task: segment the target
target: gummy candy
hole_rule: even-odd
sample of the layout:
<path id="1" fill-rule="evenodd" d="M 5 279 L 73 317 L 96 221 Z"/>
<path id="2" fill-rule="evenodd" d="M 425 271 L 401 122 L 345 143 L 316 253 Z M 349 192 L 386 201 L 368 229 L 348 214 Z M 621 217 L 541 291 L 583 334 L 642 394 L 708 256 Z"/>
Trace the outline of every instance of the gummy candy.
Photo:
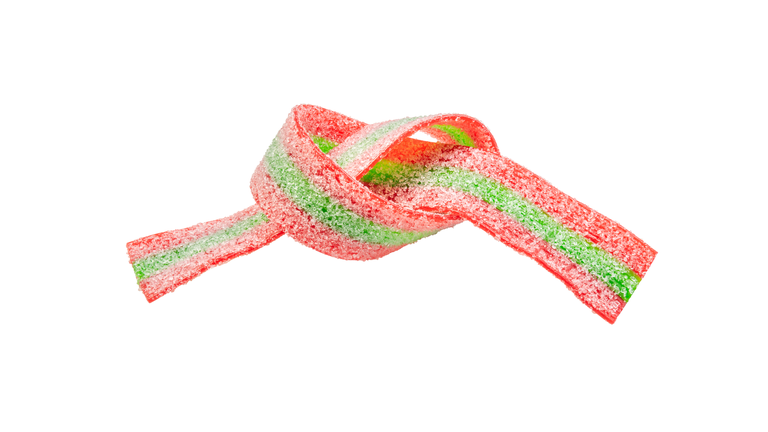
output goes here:
<path id="1" fill-rule="evenodd" d="M 251 178 L 251 190 L 256 204 L 227 218 L 149 236 L 127 243 L 128 251 L 140 288 L 150 303 L 213 267 L 256 250 L 286 234 L 303 244 L 325 254 L 347 260 L 377 259 L 466 219 L 510 247 L 531 258 L 566 284 L 576 297 L 610 323 L 614 322 L 646 273 L 657 252 L 625 228 L 560 191 L 532 172 L 500 155 L 493 136 L 484 125 L 472 117 L 454 114 L 411 117 L 370 125 L 317 106 L 301 105 L 294 107 Z M 420 131 L 437 140 L 433 142 L 410 137 Z"/>

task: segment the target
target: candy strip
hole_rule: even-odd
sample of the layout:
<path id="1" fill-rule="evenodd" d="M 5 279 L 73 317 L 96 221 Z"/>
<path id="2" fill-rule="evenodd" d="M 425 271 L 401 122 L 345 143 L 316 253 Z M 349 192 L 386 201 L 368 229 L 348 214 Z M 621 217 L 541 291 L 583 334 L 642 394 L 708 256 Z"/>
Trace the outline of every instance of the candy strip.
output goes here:
<path id="1" fill-rule="evenodd" d="M 210 250 L 227 242 L 242 236 L 250 229 L 269 221 L 263 212 L 256 215 L 239 221 L 229 227 L 174 248 L 147 256 L 132 263 L 139 282 L 174 265 Z"/>
<path id="2" fill-rule="evenodd" d="M 387 159 L 396 162 L 459 168 L 480 173 L 517 192 L 567 227 L 577 232 L 624 263 L 640 276 L 644 276 L 656 253 L 653 249 L 620 225 L 558 190 L 540 177 L 508 159 L 495 154 L 467 150 L 438 143 L 429 143 L 412 140 L 409 144 L 401 146 L 388 154 Z"/>
<path id="3" fill-rule="evenodd" d="M 320 107 L 301 105 L 294 108 L 251 178 L 251 190 L 257 205 L 224 219 L 139 239 L 127 245 L 139 286 L 150 302 L 217 265 L 253 251 L 286 234 L 309 247 L 337 258 L 362 260 L 378 258 L 467 219 L 513 249 L 528 256 L 559 278 L 584 304 L 612 324 L 635 291 L 657 253 L 623 227 L 563 193 L 530 171 L 499 155 L 494 138 L 483 124 L 470 117 L 455 114 L 414 117 L 369 125 Z M 408 138 L 419 130 L 437 139 L 435 143 Z"/>
<path id="4" fill-rule="evenodd" d="M 460 214 L 477 226 L 490 234 L 509 247 L 533 259 L 563 282 L 582 302 L 590 306 L 594 312 L 609 322 L 613 323 L 626 304 L 611 288 L 599 281 L 580 266 L 574 264 L 569 258 L 497 209 L 481 200 L 451 189 L 423 187 L 418 189 L 400 190 L 400 195 L 394 198 L 399 202 L 419 206 L 425 203 L 444 210 L 448 209 L 455 213 Z M 394 192 L 384 187 L 371 185 L 372 189 L 385 194 Z"/>
<path id="5" fill-rule="evenodd" d="M 384 160 L 380 162 L 361 179 L 365 183 L 399 188 L 432 187 L 452 189 L 481 200 L 499 210 L 508 218 L 518 223 L 555 249 L 560 251 L 574 263 L 583 267 L 591 274 L 609 286 L 625 301 L 629 300 L 640 280 L 639 276 L 625 265 L 587 239 L 560 223 L 544 211 L 514 191 L 488 177 L 472 171 L 454 168 L 406 165 Z"/>
<path id="6" fill-rule="evenodd" d="M 185 229 L 166 232 L 138 239 L 127 244 L 130 260 L 141 289 L 149 302 L 153 301 L 211 268 L 235 258 L 249 253 L 273 241 L 283 233 L 280 227 L 269 220 L 259 207 L 254 205 L 229 217 L 196 225 Z"/>

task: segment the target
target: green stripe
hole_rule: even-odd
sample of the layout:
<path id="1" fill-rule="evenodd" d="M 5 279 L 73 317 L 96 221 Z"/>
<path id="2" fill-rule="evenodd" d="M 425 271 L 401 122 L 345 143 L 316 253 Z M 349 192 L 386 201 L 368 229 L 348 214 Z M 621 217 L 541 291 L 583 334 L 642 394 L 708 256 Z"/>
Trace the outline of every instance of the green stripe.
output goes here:
<path id="1" fill-rule="evenodd" d="M 251 217 L 237 222 L 230 227 L 216 232 L 178 247 L 143 258 L 137 261 L 133 265 L 134 271 L 139 282 L 161 271 L 182 261 L 209 250 L 227 241 L 237 238 L 252 228 L 262 224 L 268 222 L 267 216 L 263 213 L 259 213 Z"/>
<path id="2" fill-rule="evenodd" d="M 383 159 L 360 180 L 364 182 L 394 187 L 436 187 L 451 188 L 476 197 L 493 206 L 516 220 L 523 226 L 564 254 L 571 260 L 584 268 L 609 287 L 624 300 L 628 301 L 640 281 L 640 277 L 629 268 L 607 252 L 576 232 L 564 226 L 544 211 L 515 191 L 492 179 L 487 178 L 475 172 L 458 168 L 433 166 L 429 167 L 403 164 Z"/>
<path id="3" fill-rule="evenodd" d="M 349 148 L 342 154 L 337 156 L 335 160 L 341 167 L 345 167 L 366 150 L 374 145 L 377 141 L 390 132 L 407 123 L 423 118 L 424 117 L 408 117 L 403 119 L 386 122 L 361 139 Z"/>
<path id="4" fill-rule="evenodd" d="M 388 227 L 365 218 L 342 205 L 312 183 L 288 156 L 276 137 L 265 156 L 267 171 L 273 180 L 294 204 L 320 222 L 335 231 L 352 239 L 364 242 L 388 246 L 397 246 L 414 242 L 422 238 L 436 233 L 438 231 L 402 231 Z"/>
<path id="5" fill-rule="evenodd" d="M 313 142 L 317 145 L 322 152 L 327 154 L 327 153 L 339 144 L 335 142 L 317 135 L 313 135 L 312 138 Z"/>
<path id="6" fill-rule="evenodd" d="M 443 131 L 448 134 L 458 144 L 464 146 L 471 147 L 475 147 L 474 141 L 472 139 L 464 130 L 458 127 L 451 125 L 434 125 L 430 127 Z"/>

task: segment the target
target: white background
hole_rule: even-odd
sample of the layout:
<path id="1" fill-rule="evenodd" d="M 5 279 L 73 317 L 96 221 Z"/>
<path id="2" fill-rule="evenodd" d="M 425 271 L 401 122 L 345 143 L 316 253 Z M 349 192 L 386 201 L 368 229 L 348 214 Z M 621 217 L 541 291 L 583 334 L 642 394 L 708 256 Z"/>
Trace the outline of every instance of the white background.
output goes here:
<path id="1" fill-rule="evenodd" d="M 764 2 L 713 1 L 603 2 L 528 2 L 536 6 L 482 2 L 269 3 L 245 2 L 42 2 L 10 0 L 0 6 L 0 142 L 2 146 L 3 241 L 0 310 L 0 430 L 518 431 L 522 430 L 766 430 L 767 380 L 764 169 L 768 111 L 767 15 Z M 346 262 L 325 256 L 284 237 L 267 247 L 212 270 L 150 306 L 138 290 L 124 243 L 153 233 L 223 217 L 250 205 L 249 177 L 293 105 L 314 103 L 367 122 L 446 112 L 466 113 L 483 121 L 494 134 L 504 154 L 636 233 L 660 253 L 637 292 L 613 327 L 591 313 L 552 275 L 466 222 L 375 262 Z"/>

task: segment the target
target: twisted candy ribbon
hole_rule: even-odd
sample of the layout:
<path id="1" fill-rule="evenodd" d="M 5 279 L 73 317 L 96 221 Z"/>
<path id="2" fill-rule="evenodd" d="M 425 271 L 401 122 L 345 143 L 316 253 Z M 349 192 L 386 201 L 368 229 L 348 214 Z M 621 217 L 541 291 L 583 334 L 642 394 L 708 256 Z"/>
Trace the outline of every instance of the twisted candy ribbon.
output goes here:
<path id="1" fill-rule="evenodd" d="M 367 260 L 381 257 L 466 219 L 508 246 L 532 258 L 565 283 L 579 299 L 607 321 L 614 322 L 653 261 L 656 252 L 625 228 L 563 193 L 523 167 L 499 155 L 495 139 L 482 123 L 465 115 L 435 115 L 368 124 L 316 106 L 295 106 L 252 176 L 251 188 L 256 204 L 230 217 L 145 237 L 126 244 L 140 288 L 150 303 L 212 267 L 259 249 L 284 234 L 318 251 L 342 259 Z M 409 137 L 420 130 L 438 141 L 428 142 Z"/>

